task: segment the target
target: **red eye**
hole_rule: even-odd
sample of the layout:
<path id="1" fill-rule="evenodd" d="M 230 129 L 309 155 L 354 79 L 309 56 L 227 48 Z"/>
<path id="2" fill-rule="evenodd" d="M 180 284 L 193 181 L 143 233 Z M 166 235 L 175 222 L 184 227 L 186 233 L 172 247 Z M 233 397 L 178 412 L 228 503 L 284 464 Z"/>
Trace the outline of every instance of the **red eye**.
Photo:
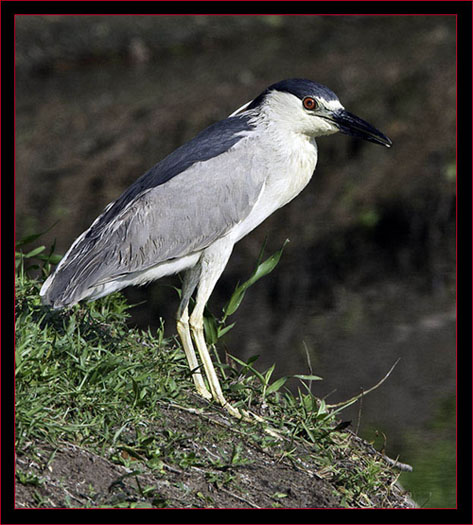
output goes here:
<path id="1" fill-rule="evenodd" d="M 317 103 L 315 99 L 311 97 L 305 97 L 303 100 L 303 105 L 305 109 L 309 110 L 313 110 L 317 108 Z"/>

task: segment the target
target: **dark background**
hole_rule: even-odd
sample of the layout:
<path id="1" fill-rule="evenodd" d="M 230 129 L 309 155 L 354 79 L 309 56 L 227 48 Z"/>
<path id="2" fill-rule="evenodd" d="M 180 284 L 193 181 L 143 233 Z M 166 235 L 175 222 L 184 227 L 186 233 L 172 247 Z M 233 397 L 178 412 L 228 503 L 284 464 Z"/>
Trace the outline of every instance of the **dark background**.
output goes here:
<path id="1" fill-rule="evenodd" d="M 332 403 L 343 401 L 378 382 L 400 356 L 401 361 L 383 386 L 340 415 L 380 448 L 385 443 L 387 454 L 413 464 L 415 473 L 402 476 L 403 484 L 414 489 L 414 497 L 425 506 L 455 506 L 455 262 L 456 164 L 455 160 L 456 28 L 454 16 L 263 16 L 16 16 L 16 239 L 54 227 L 37 242 L 48 246 L 56 240 L 56 251 L 61 254 L 110 202 L 148 168 L 212 122 L 221 119 L 279 79 L 303 76 L 327 85 L 336 92 L 347 109 L 374 124 L 394 141 L 391 150 L 341 135 L 319 138 L 319 161 L 314 178 L 302 194 L 238 244 L 208 306 L 218 316 L 237 282 L 249 277 L 265 237 L 268 256 L 290 238 L 277 270 L 250 289 L 235 317 L 236 326 L 218 347 L 244 359 L 259 353 L 258 368 L 262 371 L 275 362 L 277 375 L 308 373 L 306 348 L 313 373 L 324 378 L 312 386 L 314 393 Z M 155 326 L 164 318 L 169 336 L 175 333 L 174 314 L 179 300 L 170 285 L 179 286 L 177 277 L 126 292 L 132 303 L 147 302 L 133 309 L 132 325 Z"/>

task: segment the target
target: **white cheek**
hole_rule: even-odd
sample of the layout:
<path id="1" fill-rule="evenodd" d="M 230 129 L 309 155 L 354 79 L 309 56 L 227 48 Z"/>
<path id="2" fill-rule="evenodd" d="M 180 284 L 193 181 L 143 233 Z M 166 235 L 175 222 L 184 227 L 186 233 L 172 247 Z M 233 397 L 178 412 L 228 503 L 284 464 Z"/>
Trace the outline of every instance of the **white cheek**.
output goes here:
<path id="1" fill-rule="evenodd" d="M 337 126 L 326 119 L 315 117 L 313 117 L 313 121 L 312 126 L 314 130 L 317 134 L 323 135 L 327 135 L 335 133 L 339 131 L 339 129 Z"/>

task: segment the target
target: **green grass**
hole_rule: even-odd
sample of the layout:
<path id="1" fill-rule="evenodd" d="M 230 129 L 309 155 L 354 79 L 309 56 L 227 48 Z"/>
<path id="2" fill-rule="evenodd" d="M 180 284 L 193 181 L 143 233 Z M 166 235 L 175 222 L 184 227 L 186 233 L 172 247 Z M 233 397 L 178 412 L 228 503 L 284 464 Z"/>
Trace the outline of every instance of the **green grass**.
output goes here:
<path id="1" fill-rule="evenodd" d="M 129 328 L 127 324 L 129 306 L 121 294 L 116 293 L 99 300 L 63 310 L 53 310 L 41 304 L 39 296 L 40 283 L 24 269 L 29 259 L 22 256 L 17 268 L 16 303 L 16 451 L 35 459 L 35 445 L 46 442 L 56 451 L 65 443 L 89 450 L 114 463 L 126 466 L 136 478 L 138 502 L 114 501 L 114 506 L 168 506 L 169 502 L 150 486 L 140 486 L 138 474 L 149 470 L 162 477 L 170 468 L 185 472 L 192 468 L 205 471 L 205 480 L 219 490 L 239 490 L 235 472 L 251 463 L 247 446 L 277 454 L 278 460 L 300 467 L 308 462 L 321 478 L 330 482 L 334 494 L 344 506 L 361 506 L 388 505 L 389 489 L 398 477 L 373 451 L 367 451 L 361 440 L 344 431 L 337 418 L 341 408 L 334 411 L 310 393 L 308 382 L 319 378 L 315 376 L 299 376 L 301 385 L 295 396 L 284 387 L 286 378 L 273 379 L 274 366 L 262 373 L 255 368 L 255 357 L 245 362 L 233 358 L 230 364 L 219 362 L 215 355 L 225 397 L 235 406 L 251 410 L 264 418 L 264 424 L 231 420 L 229 424 L 220 421 L 229 417 L 218 406 L 204 401 L 196 395 L 184 353 L 175 339 L 165 338 L 162 326 L 154 332 Z M 200 445 L 190 447 L 186 421 L 165 425 L 171 408 L 183 415 L 200 414 L 194 433 Z M 16 475 L 19 483 L 36 487 L 34 497 L 37 505 L 47 505 L 41 493 L 42 479 L 37 473 L 19 470 Z M 212 506 L 212 497 L 199 491 L 195 496 L 202 506 Z M 284 506 L 285 494 L 277 492 L 273 499 L 274 506 Z M 47 255 L 35 271 L 49 272 L 49 260 Z M 217 335 L 225 329 L 224 322 L 211 319 Z M 262 429 L 269 426 L 283 437 L 280 441 Z M 54 459 L 54 451 L 49 459 L 40 459 L 44 468 Z M 246 287 L 244 283 L 237 288 L 241 300 Z M 209 450 L 209 441 L 215 444 L 210 455 Z"/>
<path id="2" fill-rule="evenodd" d="M 159 406 L 168 402 L 192 407 L 193 389 L 188 366 L 183 351 L 174 339 L 164 339 L 162 327 L 154 333 L 130 329 L 126 323 L 128 306 L 119 292 L 100 300 L 66 310 L 54 311 L 40 304 L 38 282 L 24 276 L 17 280 L 16 337 L 16 370 L 17 436 L 19 447 L 33 437 L 53 441 L 66 438 L 82 445 L 92 443 L 97 447 L 115 444 L 124 429 L 137 425 L 145 417 L 159 418 Z M 220 363 L 219 368 L 225 378 L 222 382 L 226 396 L 236 406 L 257 408 L 264 404 L 272 404 L 266 421 L 275 428 L 282 428 L 293 437 L 303 437 L 318 447 L 326 440 L 333 429 L 334 418 L 319 401 L 308 392 L 299 391 L 299 395 L 295 397 L 288 392 L 278 392 L 286 378 L 270 381 L 274 367 L 261 374 L 252 366 L 254 358 L 245 363 L 235 358 L 240 365 L 236 367 Z M 289 412 L 291 417 L 283 417 Z"/>
<path id="3" fill-rule="evenodd" d="M 39 284 L 26 278 L 17 281 L 16 400 L 17 431 L 18 447 L 33 437 L 52 441 L 66 439 L 83 444 L 93 442 L 95 447 L 116 442 L 121 432 L 129 425 L 135 425 L 146 415 L 159 416 L 157 405 L 164 400 L 178 401 L 182 395 L 182 385 L 187 383 L 189 372 L 184 356 L 179 347 L 164 339 L 162 329 L 155 333 L 130 331 L 126 324 L 128 305 L 119 293 L 83 307 L 75 307 L 66 311 L 53 311 L 39 304 Z"/>

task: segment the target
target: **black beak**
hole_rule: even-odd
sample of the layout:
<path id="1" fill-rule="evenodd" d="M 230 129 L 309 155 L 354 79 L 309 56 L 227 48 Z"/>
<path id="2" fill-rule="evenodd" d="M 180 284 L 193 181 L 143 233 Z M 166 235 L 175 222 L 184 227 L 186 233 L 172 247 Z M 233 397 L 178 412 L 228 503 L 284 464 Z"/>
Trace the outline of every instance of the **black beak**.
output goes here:
<path id="1" fill-rule="evenodd" d="M 329 119 L 335 123 L 342 133 L 353 136 L 375 143 L 383 145 L 390 148 L 393 142 L 386 136 L 367 122 L 343 109 L 335 112 L 330 115 Z"/>

